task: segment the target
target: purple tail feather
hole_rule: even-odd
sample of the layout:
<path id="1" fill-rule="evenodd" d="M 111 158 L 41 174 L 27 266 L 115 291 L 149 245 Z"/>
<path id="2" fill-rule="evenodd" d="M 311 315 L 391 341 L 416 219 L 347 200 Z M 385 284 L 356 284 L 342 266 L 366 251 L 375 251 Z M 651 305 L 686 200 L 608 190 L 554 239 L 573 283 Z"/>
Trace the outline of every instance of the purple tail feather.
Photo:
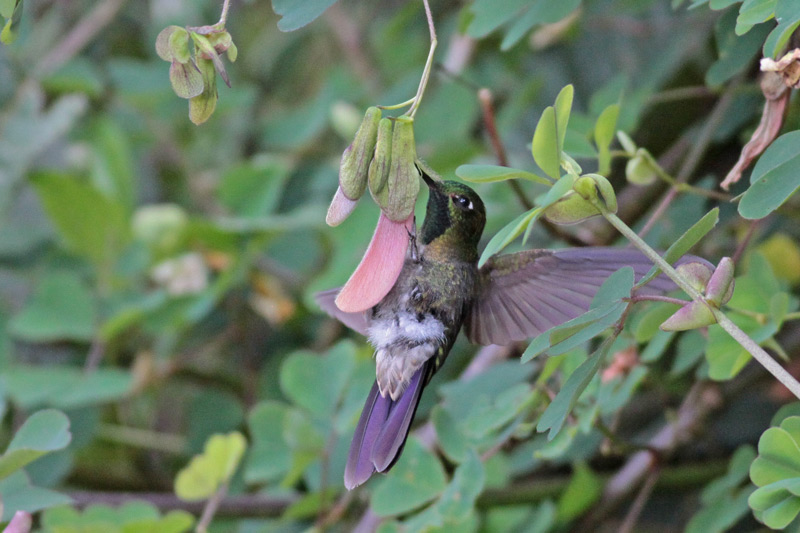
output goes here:
<path id="1" fill-rule="evenodd" d="M 374 472 L 386 472 L 393 466 L 400 456 L 407 437 L 424 388 L 427 382 L 432 362 L 428 361 L 416 371 L 406 389 L 397 401 L 381 396 L 376 382 L 369 393 L 356 428 L 350 449 L 344 475 L 344 484 L 347 489 L 351 490 L 367 481 Z"/>

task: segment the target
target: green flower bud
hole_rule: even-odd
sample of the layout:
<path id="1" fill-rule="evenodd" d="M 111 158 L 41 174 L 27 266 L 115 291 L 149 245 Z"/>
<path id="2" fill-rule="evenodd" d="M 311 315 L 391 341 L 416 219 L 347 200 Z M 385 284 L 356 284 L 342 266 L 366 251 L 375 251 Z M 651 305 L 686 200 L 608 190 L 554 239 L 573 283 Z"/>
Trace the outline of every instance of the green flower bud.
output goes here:
<path id="1" fill-rule="evenodd" d="M 343 153 L 340 165 L 339 180 L 340 186 L 345 196 L 352 200 L 357 200 L 362 196 L 367 186 L 369 164 L 372 159 L 377 139 L 378 125 L 382 112 L 376 107 L 369 107 L 366 112 L 353 141 Z"/>
<path id="2" fill-rule="evenodd" d="M 368 172 L 368 182 L 370 192 L 373 198 L 382 208 L 388 208 L 388 190 L 387 185 L 391 167 L 392 137 L 393 123 L 391 119 L 387 118 L 382 118 L 379 123 L 378 127 L 377 140 L 373 158 L 370 164 Z"/>
<path id="3" fill-rule="evenodd" d="M 575 180 L 572 190 L 554 204 L 545 209 L 544 214 L 545 218 L 554 223 L 564 225 L 573 224 L 600 214 L 600 212 L 592 202 L 598 200 L 604 203 L 608 211 L 616 213 L 617 203 L 613 188 L 606 178 L 597 174 L 587 174 Z"/>
<path id="4" fill-rule="evenodd" d="M 652 164 L 644 149 L 640 148 L 637 151 L 635 156 L 628 160 L 625 172 L 626 178 L 630 183 L 638 185 L 647 185 L 652 183 L 656 180 L 658 176 L 655 169 Z"/>
<path id="5" fill-rule="evenodd" d="M 728 302 L 732 296 L 734 287 L 734 264 L 730 257 L 723 257 L 714 272 L 709 279 L 706 290 L 706 300 L 716 307 L 718 307 Z"/>
<path id="6" fill-rule="evenodd" d="M 390 168 L 387 185 L 388 189 L 388 204 L 383 210 L 389 219 L 396 222 L 402 222 L 408 219 L 413 210 L 420 187 L 419 179 L 420 175 L 415 165 L 416 155 L 413 127 L 413 118 L 404 115 L 396 119 L 392 135 Z"/>
<path id="7" fill-rule="evenodd" d="M 694 289 L 702 293 L 705 289 L 708 282 L 711 277 L 712 273 L 709 267 L 702 263 L 692 262 L 694 263 L 685 263 L 676 267 L 676 271 L 684 277 Z"/>

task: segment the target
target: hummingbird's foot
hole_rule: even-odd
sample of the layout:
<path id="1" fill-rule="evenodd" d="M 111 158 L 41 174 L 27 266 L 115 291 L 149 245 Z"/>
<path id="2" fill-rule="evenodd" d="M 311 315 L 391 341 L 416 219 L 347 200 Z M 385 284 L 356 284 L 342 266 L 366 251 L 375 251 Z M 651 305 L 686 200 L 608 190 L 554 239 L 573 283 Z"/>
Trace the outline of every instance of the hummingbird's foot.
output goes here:
<path id="1" fill-rule="evenodd" d="M 416 233 L 416 224 L 414 219 L 413 230 L 407 230 L 408 235 L 410 242 L 410 256 L 412 260 L 417 261 L 419 260 L 419 254 L 417 246 Z"/>

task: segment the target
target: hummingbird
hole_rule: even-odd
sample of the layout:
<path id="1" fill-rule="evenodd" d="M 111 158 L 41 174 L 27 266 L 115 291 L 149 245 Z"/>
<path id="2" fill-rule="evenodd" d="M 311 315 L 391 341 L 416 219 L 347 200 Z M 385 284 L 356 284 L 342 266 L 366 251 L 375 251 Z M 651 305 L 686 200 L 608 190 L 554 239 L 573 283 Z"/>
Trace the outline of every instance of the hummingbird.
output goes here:
<path id="1" fill-rule="evenodd" d="M 643 253 L 632 249 L 593 247 L 556 250 L 534 249 L 492 257 L 478 269 L 478 246 L 486 221 L 485 205 L 473 189 L 459 182 L 434 180 L 420 167 L 421 174 L 430 191 L 424 222 L 411 247 L 395 285 L 377 305 L 361 313 L 344 313 L 334 303 L 339 288 L 317 293 L 316 300 L 322 309 L 352 329 L 366 336 L 375 349 L 376 380 L 368 395 L 353 437 L 344 474 L 344 484 L 349 491 L 364 483 L 376 472 L 386 473 L 400 457 L 424 388 L 445 361 L 462 327 L 471 343 L 504 345 L 528 339 L 585 313 L 603 282 L 624 265 L 633 267 L 637 282 L 651 269 L 652 263 Z M 675 289 L 673 282 L 661 274 L 643 288 L 640 293 L 660 294 Z M 693 256 L 684 256 L 677 264 L 695 261 L 709 263 Z"/>

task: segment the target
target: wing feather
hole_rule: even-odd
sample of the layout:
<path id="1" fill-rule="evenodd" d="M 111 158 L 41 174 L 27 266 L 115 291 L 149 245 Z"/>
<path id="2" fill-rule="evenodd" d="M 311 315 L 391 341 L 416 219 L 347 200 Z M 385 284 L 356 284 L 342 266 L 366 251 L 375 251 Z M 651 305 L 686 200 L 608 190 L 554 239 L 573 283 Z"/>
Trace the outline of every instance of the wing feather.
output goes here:
<path id="1" fill-rule="evenodd" d="M 533 250 L 493 257 L 480 270 L 479 293 L 465 321 L 466 334 L 471 341 L 481 344 L 505 344 L 530 338 L 580 315 L 588 310 L 594 297 L 602 284 L 610 275 L 626 265 L 632 267 L 637 281 L 650 271 L 653 263 L 638 250 L 632 249 L 595 247 L 558 250 Z M 662 274 L 641 289 L 641 294 L 662 294 L 675 289 L 674 283 Z M 706 261 L 694 256 L 685 256 L 675 263 L 699 262 L 712 266 Z"/>
<path id="2" fill-rule="evenodd" d="M 316 293 L 314 296 L 315 300 L 322 310 L 326 312 L 331 317 L 335 318 L 351 329 L 367 337 L 367 330 L 369 322 L 366 316 L 366 312 L 351 313 L 343 311 L 336 306 L 335 299 L 342 288 L 338 287 Z"/>

